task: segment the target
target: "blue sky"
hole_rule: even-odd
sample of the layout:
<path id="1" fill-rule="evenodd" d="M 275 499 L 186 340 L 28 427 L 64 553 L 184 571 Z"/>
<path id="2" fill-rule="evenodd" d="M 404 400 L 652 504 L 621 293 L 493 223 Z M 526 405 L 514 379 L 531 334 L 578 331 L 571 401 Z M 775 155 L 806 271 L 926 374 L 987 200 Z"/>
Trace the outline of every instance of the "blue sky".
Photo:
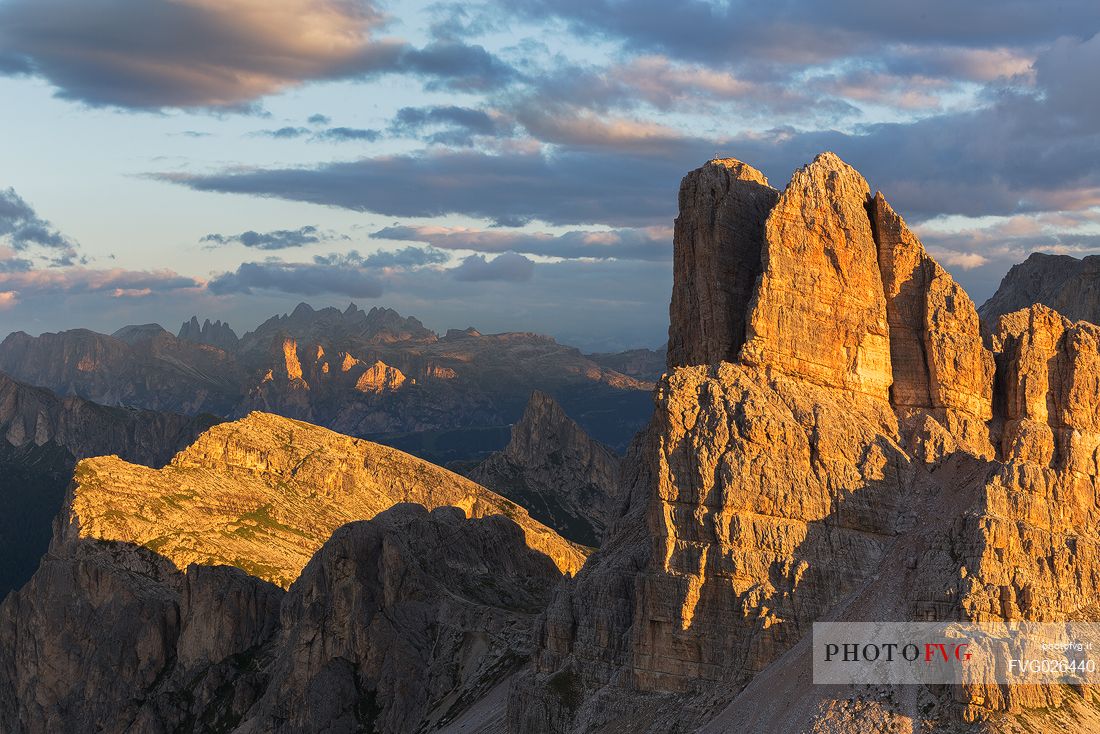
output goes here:
<path id="1" fill-rule="evenodd" d="M 0 332 L 86 327 L 109 331 L 128 323 L 159 322 L 172 329 L 191 315 L 227 319 L 240 333 L 305 299 L 315 305 L 387 305 L 421 318 L 428 326 L 541 331 L 591 350 L 663 343 L 671 281 L 671 229 L 679 177 L 717 153 L 740 158 L 763 170 L 777 188 L 822 149 L 832 149 L 866 174 L 980 304 L 1010 265 L 1036 249 L 1082 255 L 1100 248 L 1100 7 L 1095 2 L 835 3 L 623 0 L 520 0 L 478 3 L 285 0 L 0 0 L 0 280 Z"/>

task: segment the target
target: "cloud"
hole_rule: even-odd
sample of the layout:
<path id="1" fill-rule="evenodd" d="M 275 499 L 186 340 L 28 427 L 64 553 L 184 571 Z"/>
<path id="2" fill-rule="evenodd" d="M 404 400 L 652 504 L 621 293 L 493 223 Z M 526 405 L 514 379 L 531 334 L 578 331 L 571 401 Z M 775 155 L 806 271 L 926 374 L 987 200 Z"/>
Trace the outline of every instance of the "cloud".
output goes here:
<path id="1" fill-rule="evenodd" d="M 337 253 L 314 257 L 315 263 L 323 265 L 348 265 L 356 267 L 395 268 L 407 269 L 448 262 L 450 254 L 431 247 L 425 248 L 409 246 L 395 251 L 378 251 L 364 257 L 354 250 L 347 253 Z"/>
<path id="2" fill-rule="evenodd" d="M 534 263 L 522 255 L 514 253 L 504 253 L 488 261 L 483 255 L 471 255 L 463 259 L 460 265 L 450 270 L 454 280 L 472 282 L 492 281 L 523 282 L 531 280 L 534 267 Z"/>
<path id="3" fill-rule="evenodd" d="M 435 91 L 443 90 L 469 92 L 484 92 L 500 89 L 518 78 L 517 71 L 480 45 L 468 45 L 453 39 L 439 39 L 421 49 L 405 48 L 396 65 L 397 70 L 429 77 L 428 89 Z"/>
<path id="4" fill-rule="evenodd" d="M 104 293 L 119 297 L 196 288 L 202 287 L 202 282 L 166 269 L 146 271 L 136 271 L 121 269 L 95 269 L 83 267 L 67 267 L 0 273 L 0 291 L 14 291 L 22 301 L 32 297 L 96 293 Z"/>
<path id="5" fill-rule="evenodd" d="M 18 294 L 14 291 L 0 291 L 0 310 L 6 310 L 15 306 L 18 302 Z"/>
<path id="6" fill-rule="evenodd" d="M 208 284 L 208 290 L 216 295 L 224 295 L 237 293 L 250 294 L 255 290 L 268 291 L 310 296 L 329 294 L 361 298 L 379 297 L 384 291 L 383 283 L 373 274 L 357 268 L 349 268 L 342 264 L 292 263 L 276 261 L 242 263 L 234 272 L 224 273 L 213 278 Z"/>
<path id="7" fill-rule="evenodd" d="M 343 127 L 328 128 L 320 130 L 314 130 L 304 127 L 288 126 L 276 129 L 262 130 L 250 134 L 256 136 L 269 137 L 275 139 L 296 139 L 307 137 L 310 141 L 333 142 L 366 141 L 370 142 L 380 139 L 382 135 L 380 130 Z"/>
<path id="8" fill-rule="evenodd" d="M 223 273 L 210 280 L 208 290 L 215 295 L 240 294 L 252 294 L 255 290 L 309 296 L 329 294 L 360 298 L 377 297 L 386 290 L 386 278 L 396 272 L 415 272 L 422 267 L 442 264 L 449 260 L 449 254 L 436 249 L 409 246 L 395 251 L 378 251 L 365 256 L 354 250 L 347 252 L 313 256 L 313 262 L 287 262 L 273 258 L 265 261 L 242 263 L 235 271 Z"/>
<path id="9" fill-rule="evenodd" d="M 435 226 L 392 226 L 374 232 L 370 236 L 377 239 L 424 242 L 436 248 L 452 250 L 460 249 L 491 253 L 513 252 L 532 255 L 570 259 L 583 258 L 666 261 L 672 258 L 672 229 L 668 227 L 603 231 L 573 231 L 558 235 L 536 232 L 518 232 Z"/>
<path id="10" fill-rule="evenodd" d="M 472 146 L 475 138 L 481 136 L 511 136 L 514 132 L 514 123 L 504 119 L 498 114 L 491 114 L 487 111 L 457 106 L 430 106 L 426 107 L 404 107 L 399 110 L 390 126 L 390 130 L 397 135 L 412 136 L 421 136 L 424 131 L 430 129 L 436 131 L 421 137 L 425 142 L 454 146 Z"/>
<path id="11" fill-rule="evenodd" d="M 733 62 L 796 64 L 823 63 L 861 53 L 879 53 L 889 44 L 984 48 L 1013 47 L 1078 35 L 1082 29 L 1100 28 L 1100 7 L 1090 0 L 1072 0 L 1059 4 L 1057 13 L 1027 0 L 1005 0 L 992 14 L 986 4 L 931 0 L 919 4 L 876 3 L 869 0 L 842 0 L 827 3 L 803 2 L 761 3 L 684 0 L 672 8 L 663 0 L 511 0 L 497 5 L 503 10 L 540 23 L 555 18 L 567 22 L 573 32 L 585 37 L 617 40 L 635 53 L 655 52 L 710 64 Z"/>
<path id="12" fill-rule="evenodd" d="M 547 115 L 605 114 L 639 110 L 647 105 L 661 112 L 700 112 L 714 114 L 720 110 L 737 109 L 739 122 L 762 120 L 774 125 L 776 114 L 795 114 L 802 123 L 818 115 L 836 119 L 858 112 L 851 104 L 825 95 L 812 83 L 799 84 L 787 73 L 747 68 L 740 73 L 720 63 L 706 64 L 677 60 L 658 53 L 616 60 L 603 66 L 566 63 L 532 74 L 529 84 L 506 101 L 509 109 L 540 109 Z"/>
<path id="13" fill-rule="evenodd" d="M 72 263 L 76 256 L 76 248 L 74 243 L 58 231 L 47 221 L 38 216 L 33 207 L 29 204 L 11 188 L 0 190 L 0 242 L 7 242 L 14 252 L 32 252 L 45 255 L 54 265 L 67 265 Z M 21 261 L 29 264 L 29 259 Z"/>
<path id="14" fill-rule="evenodd" d="M 518 121 L 534 136 L 540 140 L 561 145 L 607 149 L 625 149 L 656 150 L 681 144 L 684 135 L 670 126 L 654 122 L 596 113 L 590 110 L 568 106 L 548 107 L 534 99 L 516 110 Z"/>
<path id="15" fill-rule="evenodd" d="M 147 109 L 170 107 L 239 107 L 267 95 L 307 81 L 353 77 L 392 67 L 403 50 L 400 43 L 373 38 L 384 18 L 370 3 L 353 0 L 290 0 L 273 4 L 250 0 L 98 0 L 10 0 L 0 6 L 0 46 L 56 87 L 60 96 L 91 104 Z"/>
<path id="16" fill-rule="evenodd" d="M 365 129 L 342 127 L 336 127 L 327 129 L 317 133 L 314 137 L 315 140 L 332 142 L 365 141 L 370 142 L 378 140 L 382 135 L 381 131 L 373 129 Z"/>
<path id="17" fill-rule="evenodd" d="M 989 259 L 980 253 L 972 252 L 945 252 L 938 257 L 945 265 L 958 267 L 964 270 L 971 270 L 975 268 L 983 266 L 989 263 Z"/>
<path id="18" fill-rule="evenodd" d="M 174 173 L 154 174 L 156 178 L 185 185 L 197 190 L 258 195 L 323 204 L 399 217 L 426 217 L 461 214 L 510 224 L 537 219 L 553 224 L 607 224 L 613 226 L 667 225 L 675 215 L 677 183 L 686 170 L 713 156 L 714 144 L 708 141 L 669 141 L 658 154 L 560 148 L 552 152 L 533 150 L 495 154 L 478 151 L 434 150 L 419 154 L 384 156 L 306 167 L 217 173 L 204 175 Z"/>
<path id="19" fill-rule="evenodd" d="M 0 73 L 39 76 L 56 88 L 58 96 L 92 105 L 148 110 L 168 108 L 254 110 L 258 99 L 309 82 L 345 79 L 365 79 L 389 72 L 421 77 L 432 89 L 479 91 L 501 88 L 517 76 L 512 68 L 481 46 L 469 46 L 455 39 L 438 39 L 420 49 L 399 40 L 378 37 L 388 20 L 370 0 L 286 0 L 276 3 L 241 0 L 9 0 L 0 5 Z"/>
<path id="20" fill-rule="evenodd" d="M 250 230 L 239 234 L 231 235 L 225 235 L 214 233 L 203 236 L 199 241 L 219 245 L 239 244 L 247 247 L 262 250 L 277 250 L 301 247 L 332 239 L 332 235 L 321 232 L 316 226 L 308 225 L 295 230 L 279 230 L 263 233 Z"/>
<path id="21" fill-rule="evenodd" d="M 329 125 L 331 122 L 331 118 L 321 113 L 316 113 L 307 118 L 307 122 L 312 125 Z"/>
<path id="22" fill-rule="evenodd" d="M 261 130 L 251 134 L 255 136 L 269 137 L 275 139 L 296 139 L 313 133 L 310 129 L 303 127 L 286 126 L 277 129 Z"/>

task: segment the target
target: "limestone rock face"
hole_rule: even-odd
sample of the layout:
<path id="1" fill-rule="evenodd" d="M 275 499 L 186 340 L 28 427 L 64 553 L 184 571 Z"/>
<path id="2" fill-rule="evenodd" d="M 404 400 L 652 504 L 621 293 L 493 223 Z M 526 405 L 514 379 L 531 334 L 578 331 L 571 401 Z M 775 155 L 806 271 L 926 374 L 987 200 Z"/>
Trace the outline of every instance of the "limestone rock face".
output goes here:
<path id="1" fill-rule="evenodd" d="M 1039 307 L 1006 315 L 988 328 L 992 352 L 983 345 L 980 322 L 972 302 L 928 254 L 881 195 L 871 197 L 864 179 L 831 154 L 824 154 L 793 177 L 768 217 L 760 250 L 761 274 L 745 302 L 747 339 L 735 361 L 723 356 L 672 369 L 658 384 L 656 415 L 632 458 L 637 466 L 623 485 L 625 513 L 581 573 L 559 591 L 536 627 L 536 665 L 511 688 L 509 723 L 518 732 L 661 731 L 893 731 L 1039 731 L 1053 719 L 1086 730 L 1100 718 L 1100 708 L 1090 693 L 1047 687 L 899 691 L 808 686 L 810 628 L 815 620 L 1097 620 L 1100 548 L 1095 497 L 1099 491 L 1100 330 Z"/>
<path id="2" fill-rule="evenodd" d="M 1100 472 L 1100 327 L 1085 321 L 1073 323 L 1048 307 L 1038 305 L 1000 317 L 993 338 L 1003 376 L 1005 426 L 1002 442 L 1003 455 L 1009 459 L 1092 476 Z"/>
<path id="3" fill-rule="evenodd" d="M 707 364 L 723 360 L 733 360 L 745 339 L 746 307 L 759 274 L 765 221 L 778 196 L 762 173 L 742 162 L 732 159 L 716 159 L 687 175 L 681 183 L 679 195 L 680 213 L 676 221 L 674 240 L 674 279 L 677 284 L 671 303 L 668 354 L 668 366 Z"/>
<path id="4" fill-rule="evenodd" d="M 548 557 L 529 548 L 515 523 L 501 516 L 468 520 L 459 509 L 445 508 L 430 512 L 416 505 L 399 505 L 370 521 L 343 526 L 309 564 L 283 604 L 282 629 L 267 691 L 239 727 L 239 732 L 300 731 L 376 731 L 396 734 L 426 729 L 445 722 L 508 675 L 529 655 L 532 616 L 543 608 L 560 573 Z"/>
<path id="5" fill-rule="evenodd" d="M 369 368 L 364 371 L 356 381 L 356 389 L 361 392 L 372 393 L 380 393 L 393 391 L 398 389 L 406 382 L 406 377 L 401 371 L 378 360 Z"/>
<path id="6" fill-rule="evenodd" d="M 982 344 L 980 323 L 974 304 L 961 288 L 925 251 L 921 244 L 880 193 L 876 193 L 870 208 L 887 309 L 893 381 L 890 388 L 891 402 L 899 412 L 923 414 L 928 411 L 971 449 L 983 456 L 993 456 L 986 424 L 992 417 L 994 357 Z"/>
<path id="7" fill-rule="evenodd" d="M 0 731 L 33 734 L 61 731 L 147 732 L 195 731 L 375 731 L 396 734 L 434 727 L 464 712 L 475 700 L 514 674 L 530 655 L 532 621 L 564 574 L 577 571 L 584 555 L 508 501 L 460 477 L 394 451 L 282 418 L 258 415 L 206 433 L 160 473 L 107 457 L 82 462 L 49 550 L 31 581 L 0 604 Z M 291 575 L 298 577 L 289 594 L 283 591 Z M 404 504 L 415 499 L 436 507 Z"/>
<path id="8" fill-rule="evenodd" d="M 311 425 L 267 414 L 254 413 L 244 419 L 211 428 L 161 470 L 130 464 L 115 457 L 88 458 L 77 465 L 69 527 L 81 537 L 125 542 L 153 550 L 182 569 L 191 564 L 236 566 L 257 577 L 286 588 L 336 528 L 353 520 L 368 519 L 399 502 L 416 502 L 427 507 L 454 506 L 473 517 L 504 513 L 517 521 L 532 546 L 552 557 L 563 573 L 576 573 L 585 556 L 513 503 L 457 475 L 390 448 L 337 434 Z"/>
<path id="9" fill-rule="evenodd" d="M 1005 276 L 996 292 L 979 310 L 984 321 L 992 326 L 1000 316 L 1039 304 L 1049 307 L 1072 321 L 1082 320 L 1100 324 L 1100 256 L 1093 255 L 1078 259 L 1068 255 L 1056 255 L 1036 252 L 1031 254 L 1024 262 L 1013 266 Z"/>
<path id="10" fill-rule="evenodd" d="M 886 305 L 877 260 L 877 250 L 867 210 L 869 188 L 863 177 L 833 154 L 825 152 L 796 173 L 767 218 L 762 272 L 748 320 L 747 339 L 738 359 L 746 364 L 765 366 L 828 387 L 848 389 L 884 399 L 892 381 Z"/>
<path id="11" fill-rule="evenodd" d="M 597 546 L 617 511 L 619 472 L 619 458 L 606 447 L 592 440 L 561 408 L 549 395 L 536 391 L 532 396 L 519 423 L 513 426 L 511 439 L 507 447 L 475 468 L 470 474 L 473 480 L 527 508 L 535 518 L 569 539 L 590 546 Z"/>
<path id="12" fill-rule="evenodd" d="M 154 552 L 127 543 L 90 541 L 71 533 L 60 534 L 30 585 L 0 604 L 0 729 L 6 732 L 105 731 L 372 731 L 399 734 L 445 723 L 517 669 L 530 653 L 531 617 L 541 609 L 561 575 L 551 558 L 527 545 L 522 528 L 503 516 L 468 519 L 460 509 L 398 505 L 371 520 L 344 525 L 318 552 L 289 594 L 236 568 L 193 565 L 183 573 Z"/>
<path id="13" fill-rule="evenodd" d="M 688 691 L 706 681 L 732 680 L 754 673 L 809 630 L 809 624 L 871 572 L 884 553 L 886 539 L 895 532 L 902 484 L 898 475 L 899 447 L 884 437 L 896 434 L 895 418 L 887 403 L 855 393 L 828 390 L 780 378 L 770 390 L 762 376 L 733 365 L 723 366 L 711 376 L 705 368 L 677 370 L 659 393 L 658 431 L 662 439 L 655 466 L 656 495 L 647 512 L 647 525 L 654 547 L 649 568 L 641 578 L 632 664 L 635 686 L 641 690 Z"/>

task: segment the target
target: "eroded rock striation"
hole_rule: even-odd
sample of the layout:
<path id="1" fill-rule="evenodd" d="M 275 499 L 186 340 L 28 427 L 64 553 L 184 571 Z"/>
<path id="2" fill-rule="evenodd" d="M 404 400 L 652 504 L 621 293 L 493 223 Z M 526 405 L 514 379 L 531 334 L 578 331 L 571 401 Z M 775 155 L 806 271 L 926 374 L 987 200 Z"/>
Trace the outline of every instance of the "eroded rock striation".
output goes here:
<path id="1" fill-rule="evenodd" d="M 598 546 L 609 523 L 617 514 L 620 460 L 611 450 L 592 439 L 573 421 L 549 395 L 536 391 L 531 397 L 520 421 L 513 426 L 509 444 L 504 450 L 493 455 L 469 473 L 473 480 L 528 509 L 532 516 L 571 540 L 589 546 Z"/>
<path id="2" fill-rule="evenodd" d="M 540 617 L 535 668 L 516 680 L 509 703 L 509 725 L 521 732 L 646 731 L 808 731 L 921 730 L 1028 731 L 1055 719 L 1088 729 L 1100 716 L 1091 692 L 1049 687 L 935 690 L 833 689 L 808 686 L 810 628 L 816 620 L 1096 620 L 1100 561 L 1097 405 L 1100 395 L 1100 344 L 1095 326 L 1072 322 L 1045 307 L 1032 307 L 984 325 L 992 350 L 982 343 L 983 325 L 970 299 L 931 257 L 886 200 L 836 155 L 825 153 L 797 172 L 760 222 L 758 203 L 711 195 L 712 210 L 697 206 L 699 183 L 725 171 L 745 171 L 734 161 L 713 161 L 685 178 L 681 191 L 668 373 L 658 385 L 655 417 L 632 451 L 632 472 L 623 480 L 624 510 L 604 544 Z M 747 226 L 712 238 L 680 236 L 683 222 L 709 223 L 720 216 Z M 699 282 L 722 294 L 724 314 L 699 306 Z M 724 276 L 759 272 L 748 290 L 727 283 Z M 737 251 L 754 262 L 723 264 L 720 253 Z M 738 216 L 722 211 L 732 203 L 745 209 Z"/>

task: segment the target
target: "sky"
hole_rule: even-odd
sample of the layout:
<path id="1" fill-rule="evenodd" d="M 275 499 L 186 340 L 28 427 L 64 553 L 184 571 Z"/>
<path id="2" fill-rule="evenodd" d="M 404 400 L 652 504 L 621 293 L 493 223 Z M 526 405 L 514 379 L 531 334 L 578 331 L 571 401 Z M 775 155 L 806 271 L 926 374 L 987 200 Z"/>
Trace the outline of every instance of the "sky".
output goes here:
<path id="1" fill-rule="evenodd" d="M 762 170 L 777 189 L 819 152 L 831 149 L 866 175 L 980 305 L 1009 268 L 1035 250 L 1083 256 L 1100 250 L 1100 4 L 1093 0 L 948 2 L 641 0 L 504 0 L 484 2 L 375 2 L 371 0 L 0 0 L 0 334 L 86 328 L 109 332 L 125 324 L 158 322 L 174 332 L 190 316 L 227 320 L 240 334 L 299 303 L 393 307 L 433 328 L 537 331 L 590 351 L 659 346 L 666 338 L 671 280 L 672 227 L 680 178 L 715 155 L 736 157 Z"/>

